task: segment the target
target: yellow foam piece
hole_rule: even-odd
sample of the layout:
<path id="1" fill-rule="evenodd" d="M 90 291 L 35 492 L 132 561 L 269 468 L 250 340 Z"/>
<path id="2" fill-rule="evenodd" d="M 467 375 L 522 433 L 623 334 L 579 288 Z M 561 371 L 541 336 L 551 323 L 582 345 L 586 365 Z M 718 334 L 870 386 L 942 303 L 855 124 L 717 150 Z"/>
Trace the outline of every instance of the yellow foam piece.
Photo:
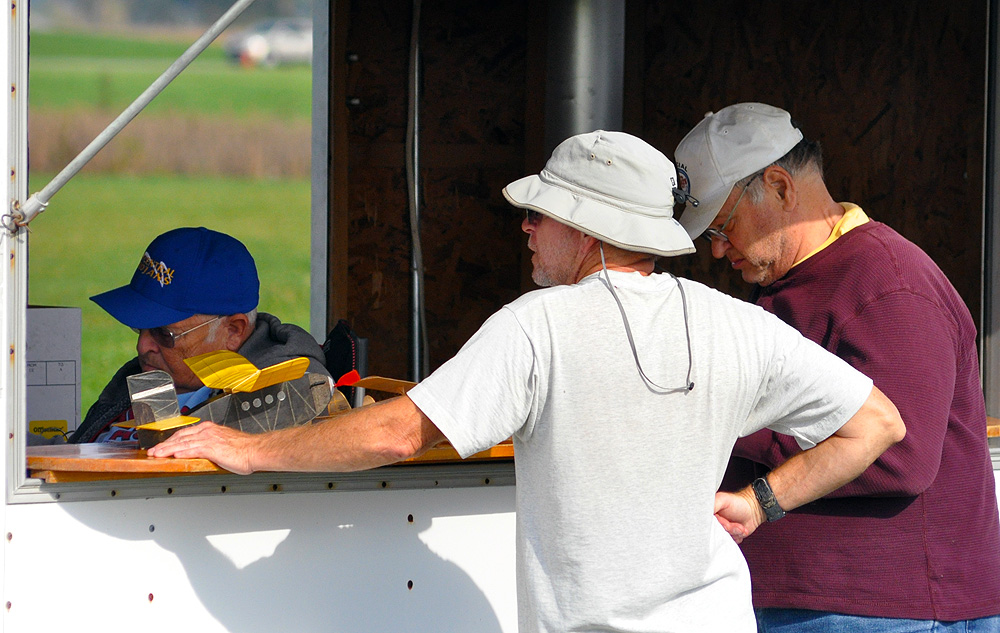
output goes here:
<path id="1" fill-rule="evenodd" d="M 196 417 L 181 415 L 172 417 L 146 424 L 137 426 L 136 429 L 155 431 L 163 431 L 200 422 L 200 418 Z"/>
<path id="2" fill-rule="evenodd" d="M 132 428 L 152 430 L 164 430 L 198 422 L 201 418 L 189 416 L 173 416 L 162 420 L 142 425 L 136 425 L 136 420 L 134 419 L 119 422 L 112 424 L 112 426 L 124 428 Z"/>
<path id="3" fill-rule="evenodd" d="M 184 361 L 205 385 L 211 388 L 223 390 L 227 393 L 244 392 L 251 392 L 283 382 L 299 378 L 304 375 L 309 365 L 309 358 L 301 357 L 288 360 L 261 370 L 237 353 L 229 351 L 216 351 L 189 358 Z"/>

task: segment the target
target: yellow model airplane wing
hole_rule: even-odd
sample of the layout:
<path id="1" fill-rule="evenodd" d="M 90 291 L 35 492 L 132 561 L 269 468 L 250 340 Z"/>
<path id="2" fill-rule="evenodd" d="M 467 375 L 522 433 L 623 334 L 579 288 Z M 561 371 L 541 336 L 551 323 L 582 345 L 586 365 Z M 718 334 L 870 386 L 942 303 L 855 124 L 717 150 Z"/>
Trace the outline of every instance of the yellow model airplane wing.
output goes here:
<path id="1" fill-rule="evenodd" d="M 277 384 L 283 382 L 298 379 L 304 375 L 309 366 L 309 359 L 305 357 L 299 357 L 297 358 L 288 360 L 278 364 L 259 370 L 259 375 L 254 382 L 252 387 L 246 391 L 253 391 Z"/>
<path id="2" fill-rule="evenodd" d="M 309 359 L 304 357 L 295 358 L 261 370 L 237 353 L 229 351 L 216 351 L 185 359 L 185 362 L 205 385 L 211 388 L 223 390 L 227 393 L 242 392 L 250 392 L 303 376 L 309 365 Z"/>

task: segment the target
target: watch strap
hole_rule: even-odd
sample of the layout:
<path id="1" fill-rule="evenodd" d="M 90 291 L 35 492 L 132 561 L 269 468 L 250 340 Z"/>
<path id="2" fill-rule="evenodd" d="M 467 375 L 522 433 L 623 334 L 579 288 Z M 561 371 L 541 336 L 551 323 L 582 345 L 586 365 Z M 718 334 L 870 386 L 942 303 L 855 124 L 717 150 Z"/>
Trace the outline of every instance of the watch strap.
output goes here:
<path id="1" fill-rule="evenodd" d="M 753 481 L 751 485 L 758 501 L 764 511 L 767 521 L 772 522 L 784 517 L 786 513 L 779 505 L 769 484 L 766 477 L 760 477 Z"/>

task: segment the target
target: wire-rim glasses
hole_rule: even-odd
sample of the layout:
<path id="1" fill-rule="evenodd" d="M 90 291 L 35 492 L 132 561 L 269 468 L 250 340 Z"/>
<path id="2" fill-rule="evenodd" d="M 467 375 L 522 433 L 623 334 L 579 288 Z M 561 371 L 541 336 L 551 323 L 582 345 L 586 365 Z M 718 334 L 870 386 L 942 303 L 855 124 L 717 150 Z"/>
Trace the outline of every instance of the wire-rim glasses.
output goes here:
<path id="1" fill-rule="evenodd" d="M 219 320 L 224 317 L 220 315 L 184 331 L 179 333 L 175 333 L 164 326 L 153 328 L 132 328 L 134 332 L 141 335 L 142 331 L 148 331 L 150 335 L 160 348 L 170 349 L 174 347 L 178 339 L 200 328 Z"/>
<path id="2" fill-rule="evenodd" d="M 749 187 L 757 177 L 761 176 L 764 172 L 759 172 L 751 177 L 743 187 L 726 220 L 721 227 L 717 229 L 713 228 L 708 228 L 703 232 L 702 237 L 710 242 L 714 239 L 718 239 L 724 242 L 728 242 L 729 238 L 725 231 L 734 218 L 734 215 L 739 203 Z"/>

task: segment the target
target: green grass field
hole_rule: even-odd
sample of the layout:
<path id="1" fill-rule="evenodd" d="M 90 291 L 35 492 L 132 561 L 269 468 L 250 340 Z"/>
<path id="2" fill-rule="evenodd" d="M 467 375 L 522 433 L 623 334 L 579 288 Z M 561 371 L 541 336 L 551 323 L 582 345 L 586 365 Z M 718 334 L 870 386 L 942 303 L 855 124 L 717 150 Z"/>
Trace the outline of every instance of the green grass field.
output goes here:
<path id="1" fill-rule="evenodd" d="M 258 180 L 207 175 L 195 178 L 161 173 L 131 176 L 85 169 L 52 198 L 49 208 L 31 224 L 29 298 L 31 305 L 81 306 L 83 313 L 83 357 L 82 416 L 116 369 L 134 355 L 136 336 L 87 299 L 94 294 L 128 283 L 145 246 L 159 233 L 180 226 L 204 226 L 230 233 L 245 243 L 256 259 L 262 284 L 260 309 L 307 327 L 309 318 L 309 182 L 304 179 Z M 118 115 L 190 42 L 150 41 L 88 35 L 41 33 L 32 35 L 28 110 L 92 109 Z M 220 50 L 209 50 L 206 59 L 196 60 L 141 116 L 154 117 L 163 112 L 201 113 L 210 118 L 247 115 L 285 120 L 309 118 L 311 81 L 307 66 L 261 70 L 239 68 L 226 62 Z M 29 191 L 38 191 L 54 174 L 31 173 Z"/>
<path id="2" fill-rule="evenodd" d="M 59 33 L 39 33 L 31 37 L 29 91 L 30 107 L 49 109 L 86 108 L 119 113 L 135 100 L 191 43 L 152 42 L 114 37 Z M 144 110 L 144 115 L 165 112 L 231 116 L 264 115 L 281 119 L 309 119 L 311 112 L 311 69 L 307 66 L 292 66 L 269 69 L 242 68 L 227 61 L 219 45 L 215 43 L 199 57 Z"/>

